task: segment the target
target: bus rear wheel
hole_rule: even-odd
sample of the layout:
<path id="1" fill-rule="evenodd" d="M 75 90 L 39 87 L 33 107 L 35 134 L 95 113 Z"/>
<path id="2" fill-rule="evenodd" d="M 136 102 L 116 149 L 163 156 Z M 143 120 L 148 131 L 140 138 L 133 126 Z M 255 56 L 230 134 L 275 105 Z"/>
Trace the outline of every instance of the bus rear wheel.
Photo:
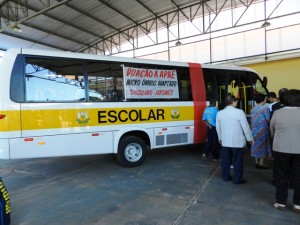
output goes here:
<path id="1" fill-rule="evenodd" d="M 129 167 L 134 167 L 138 166 L 142 164 L 146 157 L 147 152 L 146 145 L 144 141 L 144 140 L 139 137 L 131 136 L 124 136 L 120 141 L 118 149 L 117 158 L 119 162 L 122 166 Z"/>

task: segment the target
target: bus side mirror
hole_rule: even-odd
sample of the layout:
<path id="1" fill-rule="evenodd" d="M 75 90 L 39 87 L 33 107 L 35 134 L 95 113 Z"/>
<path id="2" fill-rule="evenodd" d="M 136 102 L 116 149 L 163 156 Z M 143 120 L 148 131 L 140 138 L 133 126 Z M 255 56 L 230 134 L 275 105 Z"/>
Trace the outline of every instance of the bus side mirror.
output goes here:
<path id="1" fill-rule="evenodd" d="M 262 82 L 263 86 L 266 87 L 268 82 L 268 78 L 264 76 Z"/>

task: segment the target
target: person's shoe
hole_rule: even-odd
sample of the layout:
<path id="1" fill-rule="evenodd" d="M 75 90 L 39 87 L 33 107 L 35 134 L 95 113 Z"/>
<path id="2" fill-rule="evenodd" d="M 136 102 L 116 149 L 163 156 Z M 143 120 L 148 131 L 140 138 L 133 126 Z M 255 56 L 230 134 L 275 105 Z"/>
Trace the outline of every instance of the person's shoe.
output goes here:
<path id="1" fill-rule="evenodd" d="M 300 214 L 300 205 L 298 205 L 294 204 L 293 207 L 293 211 L 298 214 Z"/>
<path id="2" fill-rule="evenodd" d="M 262 169 L 269 169 L 269 168 L 263 165 L 257 164 L 259 165 L 255 168 Z"/>
<path id="3" fill-rule="evenodd" d="M 226 180 L 224 179 L 225 182 L 227 182 L 231 180 L 232 180 L 232 176 L 228 176 L 230 177 Z"/>
<path id="4" fill-rule="evenodd" d="M 213 158 L 212 161 L 215 162 L 219 162 L 220 160 L 216 158 Z"/>
<path id="5" fill-rule="evenodd" d="M 255 168 L 258 168 L 259 166 L 259 164 L 257 164 L 256 163 Z"/>
<path id="6" fill-rule="evenodd" d="M 244 179 L 239 182 L 237 183 L 233 183 L 236 184 L 243 184 L 247 183 L 247 180 Z"/>
<path id="7" fill-rule="evenodd" d="M 287 206 L 282 204 L 276 203 L 275 202 L 273 206 L 277 209 L 281 211 L 283 211 L 286 207 Z"/>
<path id="8" fill-rule="evenodd" d="M 206 154 L 203 154 L 202 157 L 202 159 L 206 160 L 207 158 Z"/>

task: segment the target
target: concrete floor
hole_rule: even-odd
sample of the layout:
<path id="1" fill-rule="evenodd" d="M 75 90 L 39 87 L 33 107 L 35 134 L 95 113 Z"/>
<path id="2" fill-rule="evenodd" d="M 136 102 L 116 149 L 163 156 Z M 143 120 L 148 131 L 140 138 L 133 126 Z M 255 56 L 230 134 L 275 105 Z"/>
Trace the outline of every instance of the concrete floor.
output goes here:
<path id="1" fill-rule="evenodd" d="M 124 168 L 120 166 L 112 155 L 69 157 L 19 160 L 0 160 L 0 174 L 10 194 L 12 211 L 12 225 L 87 225 L 91 224 L 112 225 L 201 225 L 210 224 L 234 225 L 293 224 L 300 225 L 300 216 L 291 211 L 292 190 L 289 194 L 289 207 L 286 211 L 281 212 L 273 208 L 275 188 L 269 184 L 272 176 L 272 170 L 255 170 L 253 161 L 247 153 L 245 157 L 245 170 L 244 175 L 249 183 L 242 185 L 235 185 L 230 182 L 222 182 L 220 175 L 220 163 L 201 160 L 202 148 L 198 146 L 160 150 L 151 152 L 143 165 L 135 168 Z M 269 161 L 270 167 L 273 162 Z"/>

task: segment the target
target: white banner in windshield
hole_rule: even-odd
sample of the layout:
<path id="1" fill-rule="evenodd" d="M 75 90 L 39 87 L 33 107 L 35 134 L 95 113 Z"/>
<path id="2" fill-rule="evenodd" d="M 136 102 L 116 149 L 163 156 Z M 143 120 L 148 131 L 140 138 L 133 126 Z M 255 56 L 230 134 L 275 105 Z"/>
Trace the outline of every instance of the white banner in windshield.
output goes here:
<path id="1" fill-rule="evenodd" d="M 126 99 L 179 99 L 178 84 L 177 75 L 176 70 L 168 70 L 150 69 L 127 67 L 123 66 L 124 79 L 125 95 Z"/>

